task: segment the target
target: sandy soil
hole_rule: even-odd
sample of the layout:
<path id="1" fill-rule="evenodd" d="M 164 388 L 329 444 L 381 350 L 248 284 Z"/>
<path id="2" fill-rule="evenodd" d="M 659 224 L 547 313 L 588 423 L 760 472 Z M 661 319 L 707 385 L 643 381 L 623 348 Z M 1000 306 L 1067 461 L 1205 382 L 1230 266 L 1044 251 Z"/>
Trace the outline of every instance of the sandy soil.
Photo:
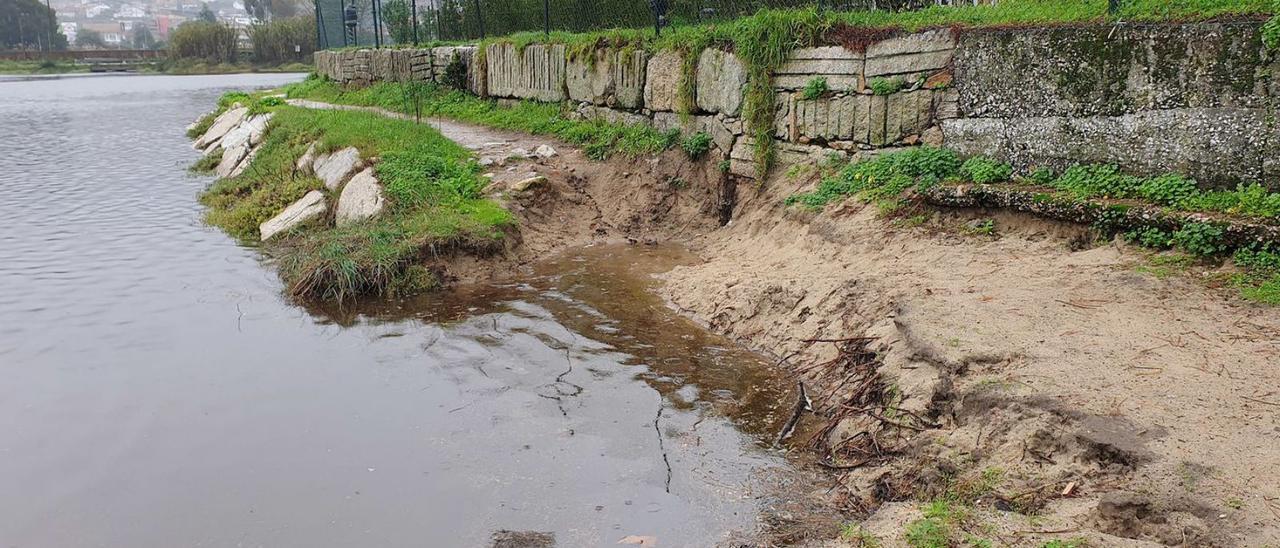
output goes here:
<path id="1" fill-rule="evenodd" d="M 986 538 L 998 545 L 1041 546 L 1052 540 L 1084 539 L 1094 546 L 1267 546 L 1280 542 L 1280 310 L 1250 305 L 1182 274 L 1163 278 L 1140 271 L 1150 256 L 1118 242 L 1089 246 L 1084 228 L 989 212 L 939 212 L 921 227 L 899 228 L 852 200 L 816 213 L 782 206 L 785 196 L 816 184 L 812 179 L 773 178 L 764 184 L 730 182 L 714 168 L 717 156 L 693 163 L 676 150 L 655 158 L 594 162 L 561 143 L 456 124 L 437 124 L 445 134 L 493 160 L 491 192 L 521 217 L 520 240 L 501 261 L 453 258 L 446 265 L 459 281 L 508 278 L 530 261 L 565 248 L 604 241 L 682 241 L 705 260 L 664 274 L 663 295 L 677 308 L 706 326 L 774 356 L 806 382 L 818 413 L 804 415 L 792 445 L 813 447 L 844 488 L 815 490 L 814 498 L 842 508 L 885 546 L 905 546 L 904 531 L 920 515 L 920 501 L 947 496 L 973 508 L 971 516 L 955 523 L 957 538 Z M 834 539 L 833 525 L 777 542 L 845 546 L 857 541 Z M 995 217 L 997 235 L 966 234 L 965 219 Z M 531 150 L 541 143 L 557 148 L 552 158 L 507 158 L 514 148 Z M 535 173 L 547 179 L 517 191 Z M 839 343 L 803 341 L 867 337 Z"/>

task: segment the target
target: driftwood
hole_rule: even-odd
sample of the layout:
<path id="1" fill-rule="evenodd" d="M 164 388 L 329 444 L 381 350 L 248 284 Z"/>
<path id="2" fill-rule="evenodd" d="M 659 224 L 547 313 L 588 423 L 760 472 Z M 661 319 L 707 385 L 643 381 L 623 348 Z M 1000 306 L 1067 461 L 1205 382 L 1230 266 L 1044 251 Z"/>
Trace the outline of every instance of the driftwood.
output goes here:
<path id="1" fill-rule="evenodd" d="M 813 412 L 812 400 L 808 396 L 804 383 L 801 380 L 798 384 L 798 397 L 791 416 L 784 426 L 774 444 L 775 446 L 779 445 L 793 434 L 804 412 Z"/>

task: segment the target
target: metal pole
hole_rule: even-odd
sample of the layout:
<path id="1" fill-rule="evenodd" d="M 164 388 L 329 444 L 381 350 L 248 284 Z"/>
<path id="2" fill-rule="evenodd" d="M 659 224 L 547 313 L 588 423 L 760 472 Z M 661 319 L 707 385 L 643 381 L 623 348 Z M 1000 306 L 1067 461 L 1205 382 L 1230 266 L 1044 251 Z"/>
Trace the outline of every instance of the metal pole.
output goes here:
<path id="1" fill-rule="evenodd" d="M 549 38 L 550 23 L 549 20 L 549 0 L 543 0 L 544 14 L 544 36 Z"/>
<path id="2" fill-rule="evenodd" d="M 417 7 L 417 0 L 411 0 L 411 13 L 413 36 L 413 43 L 415 47 L 419 44 L 418 24 Z"/>
<path id="3" fill-rule="evenodd" d="M 480 38 L 484 38 L 486 34 L 485 29 L 484 21 L 479 0 L 472 0 L 475 7 L 480 33 Z"/>
<path id="4" fill-rule="evenodd" d="M 655 35 L 655 37 L 660 37 L 661 22 L 659 12 L 658 5 L 658 1 L 654 0 L 650 0 L 649 6 L 650 5 L 653 16 Z"/>
<path id="5" fill-rule="evenodd" d="M 46 7 L 48 11 L 49 22 L 50 24 L 46 28 L 46 46 L 45 50 L 46 54 L 52 49 L 52 27 L 56 26 L 56 18 L 48 0 L 46 0 Z M 47 61 L 47 54 L 46 59 Z"/>
<path id="6" fill-rule="evenodd" d="M 371 5 L 373 23 L 374 37 L 374 42 L 375 48 L 381 48 L 381 29 L 379 15 L 378 4 L 379 4 L 378 0 L 372 0 Z"/>
<path id="7" fill-rule="evenodd" d="M 345 16 L 346 12 L 346 0 L 340 0 L 340 29 L 342 33 L 343 45 L 345 47 L 349 45 L 348 38 L 348 30 L 346 26 Z"/>
<path id="8" fill-rule="evenodd" d="M 442 25 L 440 15 L 439 0 L 432 0 L 432 3 L 435 21 L 437 29 L 436 40 L 443 41 L 444 37 L 442 30 Z"/>
<path id="9" fill-rule="evenodd" d="M 316 51 L 325 49 L 322 45 L 322 32 L 323 22 L 321 14 L 320 0 L 313 0 L 313 7 L 315 16 L 316 34 L 316 43 L 315 47 Z"/>

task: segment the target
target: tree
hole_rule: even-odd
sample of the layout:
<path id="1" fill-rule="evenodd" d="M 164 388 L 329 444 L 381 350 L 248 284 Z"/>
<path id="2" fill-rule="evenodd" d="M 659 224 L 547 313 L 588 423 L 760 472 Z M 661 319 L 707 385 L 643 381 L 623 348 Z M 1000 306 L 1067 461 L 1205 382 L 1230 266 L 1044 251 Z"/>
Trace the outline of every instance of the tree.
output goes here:
<path id="1" fill-rule="evenodd" d="M 0 49 L 34 49 L 38 48 L 65 49 L 68 41 L 58 26 L 55 11 L 47 7 L 41 0 L 0 0 Z"/>
<path id="2" fill-rule="evenodd" d="M 211 23 L 216 23 L 217 19 L 216 15 L 209 7 L 207 3 L 203 4 L 203 5 L 198 17 L 198 20 Z"/>
<path id="3" fill-rule="evenodd" d="M 156 42 L 155 38 L 148 27 L 140 25 L 135 28 L 133 39 L 133 46 L 137 49 L 151 49 L 155 48 Z"/>
<path id="4" fill-rule="evenodd" d="M 78 30 L 76 37 L 76 45 L 82 48 L 91 47 L 102 48 L 106 46 L 105 41 L 101 33 L 95 30 L 86 28 Z"/>
<path id="5" fill-rule="evenodd" d="M 294 17 L 306 11 L 302 0 L 244 0 L 243 5 L 247 13 L 260 21 L 264 22 L 270 19 Z"/>
<path id="6" fill-rule="evenodd" d="M 237 30 L 215 22 L 201 21 L 189 21 L 182 24 L 169 36 L 169 57 L 180 59 L 195 59 L 216 63 L 234 63 L 237 58 L 237 44 L 239 34 Z"/>
<path id="7" fill-rule="evenodd" d="M 404 0 L 388 0 L 383 6 L 382 14 L 385 19 L 385 23 L 392 38 L 396 43 L 403 44 L 413 42 L 413 24 L 411 11 L 408 3 Z"/>

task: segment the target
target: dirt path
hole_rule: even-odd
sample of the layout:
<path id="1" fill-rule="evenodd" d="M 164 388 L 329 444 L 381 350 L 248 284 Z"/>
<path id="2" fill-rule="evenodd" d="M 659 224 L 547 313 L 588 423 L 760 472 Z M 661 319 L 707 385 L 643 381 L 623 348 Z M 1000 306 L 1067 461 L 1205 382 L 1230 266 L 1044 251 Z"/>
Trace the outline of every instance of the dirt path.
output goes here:
<path id="1" fill-rule="evenodd" d="M 479 157 L 505 158 L 518 149 L 531 152 L 541 145 L 548 145 L 563 149 L 563 146 L 551 139 L 522 133 L 506 131 L 475 125 L 462 123 L 439 117 L 425 117 L 420 120 L 430 125 L 439 131 L 447 138 L 466 148 L 475 151 Z M 414 116 L 377 107 L 345 105 L 302 99 L 286 99 L 288 105 L 313 109 L 358 111 L 374 113 L 386 117 L 407 120 L 415 120 Z"/>
<path id="2" fill-rule="evenodd" d="M 802 343 L 804 339 L 868 336 L 893 411 L 922 418 L 910 430 L 860 416 L 845 419 L 824 441 L 836 448 L 872 431 L 881 453 L 861 466 L 839 472 L 846 489 L 827 500 L 867 517 L 864 528 L 885 546 L 904 545 L 904 531 L 921 517 L 919 500 L 947 499 L 971 508 L 972 515 L 949 525 L 957 538 L 992 539 L 997 545 L 1030 546 L 1082 537 L 1097 546 L 1150 545 L 1261 546 L 1280 543 L 1280 329 L 1280 310 L 1247 304 L 1181 276 L 1162 277 L 1140 271 L 1146 252 L 1117 243 L 1081 248 L 1083 228 L 996 214 L 997 237 L 965 235 L 956 213 L 942 213 L 920 228 L 894 228 L 871 208 L 851 201 L 818 214 L 783 207 L 782 199 L 815 183 L 778 178 L 761 185 L 728 183 L 714 166 L 718 157 L 692 163 L 674 150 L 655 158 L 596 162 L 553 140 L 432 119 L 442 133 L 487 157 L 504 157 L 513 149 L 553 146 L 559 154 L 494 166 L 495 194 L 521 218 L 521 242 L 506 263 L 472 263 L 470 280 L 510 277 L 530 258 L 604 240 L 679 240 L 693 248 L 706 261 L 667 272 L 662 293 L 676 308 L 723 334 L 782 358 L 796 370 L 835 356 L 834 345 Z M 829 409 L 842 401 L 848 379 L 802 374 Z M 535 191 L 511 192 L 512 180 L 536 172 L 548 180 Z M 301 107 L 363 109 L 402 119 L 396 112 L 291 101 Z M 812 536 L 835 537 L 833 523 Z M 805 416 L 810 431 L 826 418 Z M 732 221 L 722 227 L 724 207 L 732 207 Z"/>

